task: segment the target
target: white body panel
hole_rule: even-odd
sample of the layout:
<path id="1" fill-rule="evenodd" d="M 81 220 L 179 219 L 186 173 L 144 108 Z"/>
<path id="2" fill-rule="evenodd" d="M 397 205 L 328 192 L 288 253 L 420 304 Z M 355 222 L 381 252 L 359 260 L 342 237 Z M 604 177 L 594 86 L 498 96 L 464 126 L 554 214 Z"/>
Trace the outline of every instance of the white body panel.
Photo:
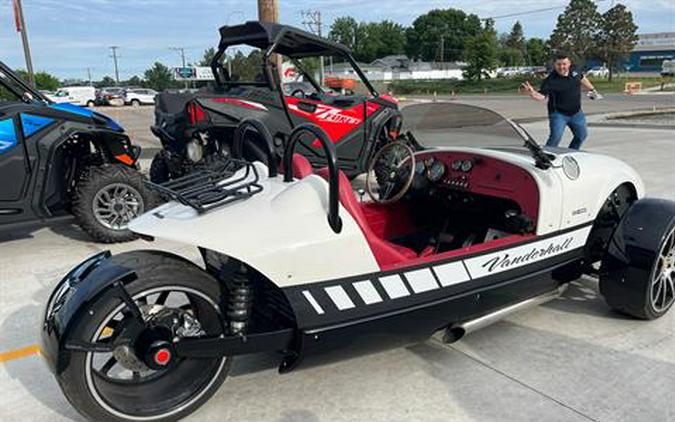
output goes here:
<path id="1" fill-rule="evenodd" d="M 342 233 L 334 234 L 327 221 L 328 197 L 328 183 L 319 176 L 311 175 L 301 180 L 285 184 L 280 177 L 268 179 L 266 167 L 260 163 L 255 163 L 261 175 L 262 192 L 247 199 L 234 202 L 213 211 L 200 215 L 191 208 L 174 202 L 166 204 L 139 217 L 131 222 L 130 229 L 137 233 L 198 246 L 233 257 L 253 267 L 277 285 L 283 287 L 361 275 L 381 271 L 362 232 L 348 212 L 341 206 L 339 211 L 343 224 Z M 522 167 L 532 175 L 538 186 L 540 199 L 537 235 L 545 235 L 593 221 L 605 200 L 616 187 L 627 182 L 634 184 L 639 198 L 644 195 L 644 186 L 635 171 L 625 164 L 613 158 L 580 152 L 561 153 L 554 162 L 554 167 L 546 170 L 536 168 L 533 159 L 527 155 L 507 151 L 470 148 L 443 148 L 442 151 L 462 151 L 493 158 Z M 561 165 L 564 155 L 574 156 L 581 169 L 578 179 L 573 180 L 565 175 Z"/>
<path id="2" fill-rule="evenodd" d="M 255 163 L 261 176 L 262 192 L 245 200 L 234 202 L 216 210 L 200 215 L 191 208 L 174 202 L 167 203 L 137 218 L 130 223 L 130 229 L 138 233 L 202 247 L 233 257 L 250 265 L 281 287 L 377 271 L 379 268 L 360 229 L 347 211 L 341 207 L 339 213 L 343 224 L 342 231 L 338 234 L 333 232 L 327 221 L 328 199 L 328 183 L 319 176 L 311 175 L 299 181 L 284 183 L 281 177 L 268 179 L 266 167 L 260 163 Z"/>
<path id="3" fill-rule="evenodd" d="M 125 96 L 125 103 L 129 104 L 133 101 L 137 101 L 141 104 L 154 104 L 157 93 L 156 91 L 148 89 L 135 89 L 126 91 Z"/>
<path id="4" fill-rule="evenodd" d="M 86 86 L 81 87 L 67 87 L 59 89 L 55 94 L 47 96 L 56 103 L 72 103 L 72 104 L 84 106 L 91 102 L 95 101 L 96 96 L 94 87 Z"/>

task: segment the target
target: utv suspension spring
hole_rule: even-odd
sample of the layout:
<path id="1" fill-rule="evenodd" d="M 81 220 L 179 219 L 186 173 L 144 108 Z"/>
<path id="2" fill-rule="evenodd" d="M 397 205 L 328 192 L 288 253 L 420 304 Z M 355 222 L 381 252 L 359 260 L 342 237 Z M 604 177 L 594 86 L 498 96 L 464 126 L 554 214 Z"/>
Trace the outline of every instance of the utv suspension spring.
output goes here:
<path id="1" fill-rule="evenodd" d="M 233 273 L 229 286 L 227 314 L 231 334 L 236 335 L 242 335 L 246 333 L 249 324 L 254 295 L 253 294 L 253 286 L 247 274 L 247 269 L 242 266 L 239 271 Z"/>

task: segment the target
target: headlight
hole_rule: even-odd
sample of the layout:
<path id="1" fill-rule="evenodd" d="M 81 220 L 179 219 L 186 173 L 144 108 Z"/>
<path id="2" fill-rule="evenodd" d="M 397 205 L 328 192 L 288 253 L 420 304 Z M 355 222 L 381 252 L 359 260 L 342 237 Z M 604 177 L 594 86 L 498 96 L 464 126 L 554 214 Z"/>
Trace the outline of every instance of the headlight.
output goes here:
<path id="1" fill-rule="evenodd" d="M 195 138 L 186 144 L 187 155 L 190 160 L 195 163 L 200 162 L 203 157 L 203 148 L 200 141 Z"/>

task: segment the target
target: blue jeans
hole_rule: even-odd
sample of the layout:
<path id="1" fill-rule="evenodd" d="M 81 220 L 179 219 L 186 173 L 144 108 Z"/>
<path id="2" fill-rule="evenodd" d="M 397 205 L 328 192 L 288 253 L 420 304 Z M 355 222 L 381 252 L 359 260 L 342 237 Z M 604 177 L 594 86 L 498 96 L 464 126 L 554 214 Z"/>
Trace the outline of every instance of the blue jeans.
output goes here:
<path id="1" fill-rule="evenodd" d="M 587 136 L 586 119 L 582 111 L 580 111 L 571 116 L 556 112 L 549 114 L 549 120 L 550 134 L 546 144 L 546 146 L 557 147 L 560 142 L 566 126 L 570 128 L 574 136 L 569 146 L 572 149 L 579 149 Z"/>

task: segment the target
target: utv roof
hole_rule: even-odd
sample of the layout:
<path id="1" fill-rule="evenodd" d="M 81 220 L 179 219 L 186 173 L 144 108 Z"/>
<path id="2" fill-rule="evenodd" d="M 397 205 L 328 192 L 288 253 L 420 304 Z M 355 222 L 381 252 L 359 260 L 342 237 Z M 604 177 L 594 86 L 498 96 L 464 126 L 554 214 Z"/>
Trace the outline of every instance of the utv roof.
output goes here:
<path id="1" fill-rule="evenodd" d="M 348 48 L 338 43 L 333 42 L 297 28 L 281 24 L 255 21 L 249 21 L 241 25 L 221 27 L 219 31 L 221 36 L 219 48 L 226 48 L 233 45 L 244 44 L 262 49 L 266 49 L 276 43 L 275 52 L 293 58 L 300 58 L 310 56 L 338 54 L 345 55 L 352 54 Z"/>

